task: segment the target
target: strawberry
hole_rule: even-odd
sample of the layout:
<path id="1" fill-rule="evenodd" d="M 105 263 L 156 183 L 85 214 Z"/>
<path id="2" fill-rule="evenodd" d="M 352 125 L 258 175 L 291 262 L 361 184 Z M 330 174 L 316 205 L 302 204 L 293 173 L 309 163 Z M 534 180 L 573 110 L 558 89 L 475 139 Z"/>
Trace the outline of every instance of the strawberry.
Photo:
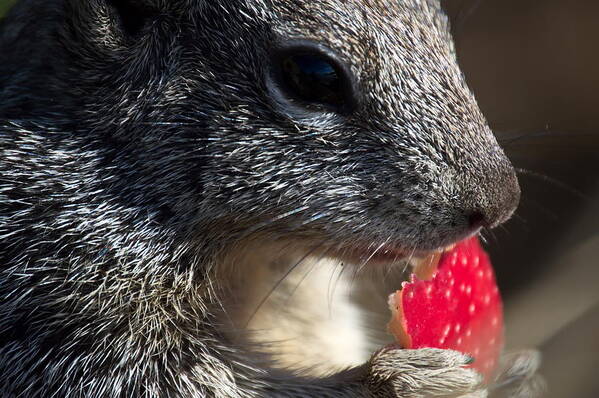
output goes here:
<path id="1" fill-rule="evenodd" d="M 402 289 L 391 295 L 389 301 L 393 316 L 389 324 L 389 330 L 404 348 L 416 348 L 431 347 L 457 350 L 471 355 L 475 360 L 472 367 L 485 376 L 487 382 L 492 375 L 503 345 L 503 324 L 502 303 L 496 283 L 494 273 L 487 253 L 481 248 L 478 239 L 474 237 L 458 243 L 454 248 L 431 260 L 438 263 L 438 268 L 431 270 L 430 264 L 425 267 L 425 277 L 416 270 L 411 276 L 411 281 L 402 283 Z M 427 275 L 431 280 L 423 280 Z"/>

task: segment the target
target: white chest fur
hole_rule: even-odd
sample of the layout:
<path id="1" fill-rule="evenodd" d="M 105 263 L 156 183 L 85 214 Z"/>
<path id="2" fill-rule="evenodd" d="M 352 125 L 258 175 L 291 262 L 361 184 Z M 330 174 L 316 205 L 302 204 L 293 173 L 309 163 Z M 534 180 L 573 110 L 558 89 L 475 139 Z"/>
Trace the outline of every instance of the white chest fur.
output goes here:
<path id="1" fill-rule="evenodd" d="M 228 312 L 236 331 L 232 337 L 244 344 L 251 343 L 257 350 L 268 353 L 280 366 L 301 369 L 306 373 L 320 374 L 363 363 L 371 354 L 364 328 L 362 312 L 352 299 L 351 290 L 352 270 L 344 270 L 343 265 L 337 260 L 315 256 L 302 257 L 298 254 L 273 255 L 270 250 L 256 250 L 245 257 L 238 284 L 236 303 Z M 293 270 L 286 275 L 292 266 Z"/>

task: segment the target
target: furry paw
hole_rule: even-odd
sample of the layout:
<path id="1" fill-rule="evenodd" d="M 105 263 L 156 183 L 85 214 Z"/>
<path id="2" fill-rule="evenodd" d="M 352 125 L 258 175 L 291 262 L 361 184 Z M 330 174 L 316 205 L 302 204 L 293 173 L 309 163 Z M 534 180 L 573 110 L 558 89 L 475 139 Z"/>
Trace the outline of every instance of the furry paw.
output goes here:
<path id="1" fill-rule="evenodd" d="M 501 359 L 501 363 L 497 380 L 493 387 L 491 397 L 496 398 L 537 398 L 542 396 L 546 390 L 546 384 L 543 378 L 537 373 L 541 362 L 541 357 L 539 351 L 529 350 L 526 350 L 504 355 Z"/>
<path id="2" fill-rule="evenodd" d="M 472 358 L 456 351 L 428 348 L 412 350 L 408 349 L 401 349 L 397 346 L 392 345 L 386 347 L 374 354 L 368 363 L 368 374 L 366 378 L 367 388 L 372 398 L 411 398 L 444 397 L 483 398 L 487 396 L 485 389 L 478 389 L 483 378 L 473 370 L 464 367 L 472 362 Z"/>

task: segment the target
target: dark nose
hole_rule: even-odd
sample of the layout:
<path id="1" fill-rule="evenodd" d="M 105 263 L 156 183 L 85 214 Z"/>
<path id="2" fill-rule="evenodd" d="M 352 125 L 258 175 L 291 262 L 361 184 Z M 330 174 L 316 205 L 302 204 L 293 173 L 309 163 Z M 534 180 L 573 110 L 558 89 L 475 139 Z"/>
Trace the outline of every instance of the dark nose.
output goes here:
<path id="1" fill-rule="evenodd" d="M 471 212 L 471 213 L 468 217 L 468 223 L 470 227 L 470 228 L 474 229 L 487 226 L 488 222 L 487 223 L 486 217 L 482 212 L 478 210 L 475 210 Z"/>
<path id="2" fill-rule="evenodd" d="M 501 224 L 509 219 L 515 211 L 519 202 L 521 191 L 514 171 L 510 166 L 505 173 L 490 175 L 477 185 L 477 189 L 468 193 L 466 201 L 467 205 L 465 212 L 470 228 L 474 229 L 482 227 L 493 228 Z"/>

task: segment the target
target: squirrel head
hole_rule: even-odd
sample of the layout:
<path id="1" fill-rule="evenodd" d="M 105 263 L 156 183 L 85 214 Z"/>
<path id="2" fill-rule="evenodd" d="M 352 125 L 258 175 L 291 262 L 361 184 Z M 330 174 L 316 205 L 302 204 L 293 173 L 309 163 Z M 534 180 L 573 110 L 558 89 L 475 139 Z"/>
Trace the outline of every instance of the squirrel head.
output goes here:
<path id="1" fill-rule="evenodd" d="M 520 192 L 513 168 L 498 145 L 459 69 L 446 16 L 437 0 L 320 0 L 246 0 L 224 1 L 97 0 L 86 2 L 70 0 L 64 16 L 70 21 L 60 33 L 65 46 L 61 79 L 48 92 L 62 86 L 61 96 L 71 96 L 70 120 L 77 120 L 77 135 L 100 158 L 96 177 L 123 207 L 146 210 L 142 216 L 168 228 L 196 232 L 205 237 L 238 236 L 248 231 L 266 231 L 282 236 L 297 236 L 343 246 L 388 244 L 400 248 L 429 250 L 457 241 L 485 226 L 492 227 L 506 220 L 515 210 Z"/>

